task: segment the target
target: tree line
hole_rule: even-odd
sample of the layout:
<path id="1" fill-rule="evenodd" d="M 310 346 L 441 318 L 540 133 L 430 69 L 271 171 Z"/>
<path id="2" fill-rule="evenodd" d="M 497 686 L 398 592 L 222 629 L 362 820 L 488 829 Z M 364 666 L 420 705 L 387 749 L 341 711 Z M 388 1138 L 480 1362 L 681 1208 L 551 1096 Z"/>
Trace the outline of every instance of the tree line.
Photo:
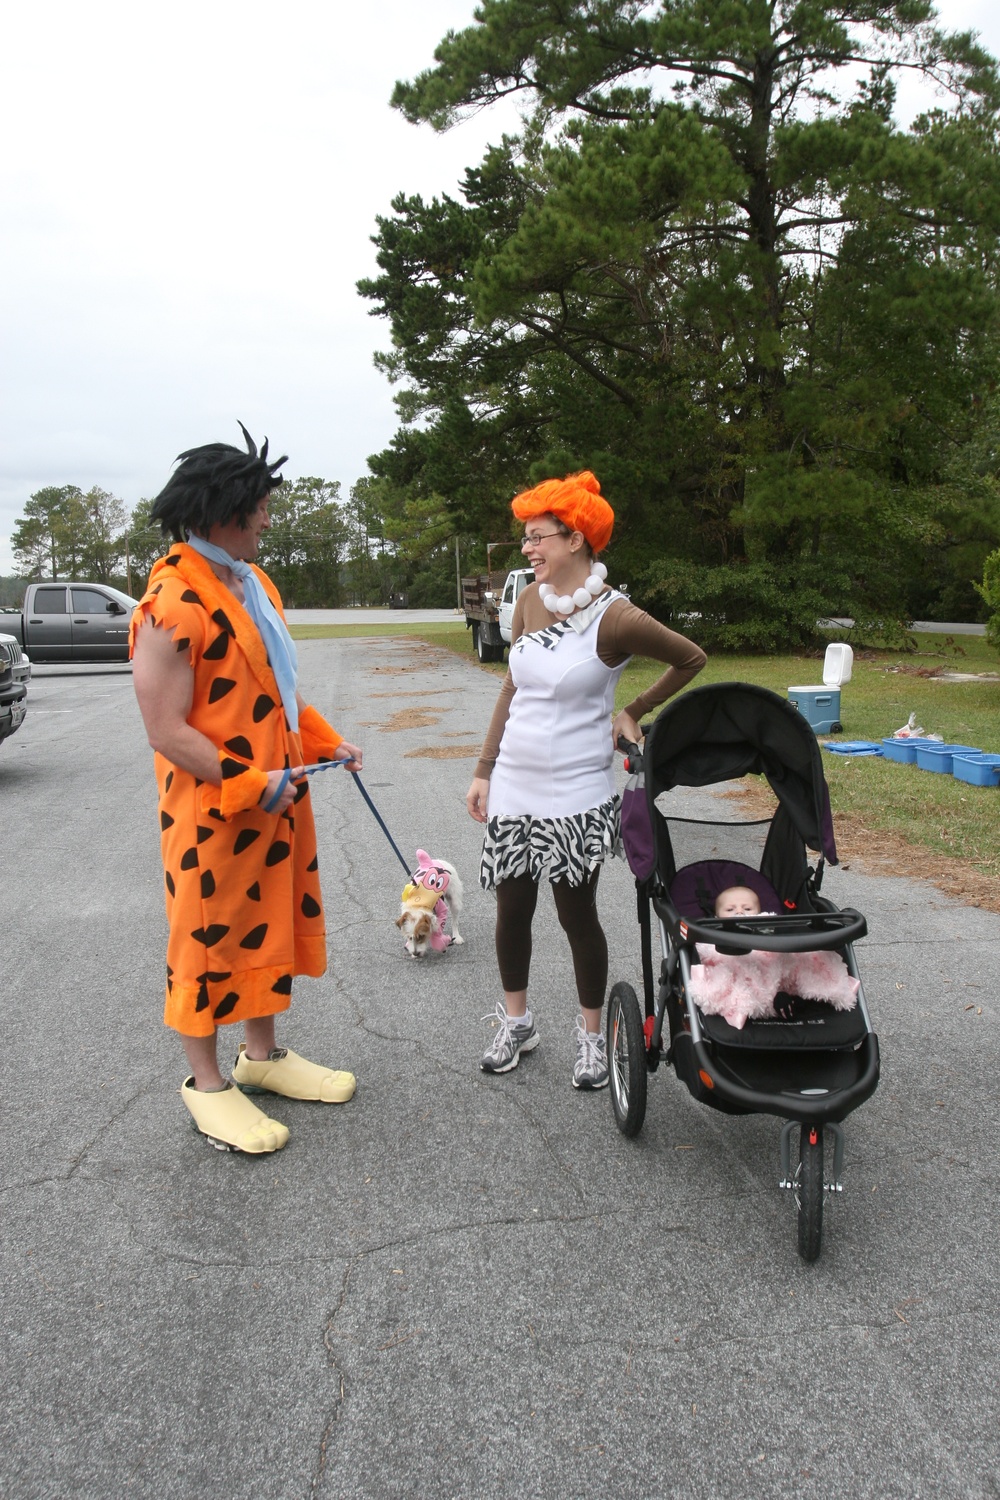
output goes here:
<path id="1" fill-rule="evenodd" d="M 288 607 L 332 607 L 385 604 L 403 594 L 412 604 L 451 605 L 456 599 L 454 555 L 450 524 L 426 514 L 416 520 L 411 513 L 401 521 L 383 515 L 379 503 L 381 486 L 365 478 L 352 487 L 348 502 L 342 500 L 340 482 L 307 476 L 281 485 L 271 494 L 269 510 L 271 526 L 261 539 L 259 561 L 277 584 Z M 41 488 L 26 503 L 11 538 L 18 579 L 4 580 L 0 605 L 19 603 L 25 580 L 71 578 L 110 583 L 135 596 L 142 593 L 153 562 L 168 549 L 159 527 L 149 522 L 151 501 L 143 498 L 130 511 L 121 499 L 96 486 L 85 493 L 77 485 Z"/>
<path id="2" fill-rule="evenodd" d="M 894 630 L 913 617 L 978 619 L 986 560 L 1000 548 L 1000 348 L 997 285 L 1000 185 L 998 65 L 969 35 L 943 32 L 926 0 L 737 0 L 723 7 L 704 0 L 480 0 L 474 23 L 440 42 L 432 69 L 396 87 L 393 103 L 409 120 L 443 130 L 498 99 L 519 96 L 524 126 L 468 168 L 454 196 L 396 196 L 375 235 L 379 273 L 358 285 L 391 332 L 391 349 L 377 360 L 397 390 L 398 432 L 369 465 L 396 525 L 430 511 L 454 531 L 481 537 L 504 535 L 510 494 L 545 477 L 587 467 L 597 472 L 619 518 L 608 561 L 637 599 L 663 618 L 698 612 L 701 644 L 765 650 L 810 641 L 819 615 L 854 615 L 861 630 Z M 923 79 L 934 101 L 907 129 L 895 123 L 897 81 L 905 74 Z"/>

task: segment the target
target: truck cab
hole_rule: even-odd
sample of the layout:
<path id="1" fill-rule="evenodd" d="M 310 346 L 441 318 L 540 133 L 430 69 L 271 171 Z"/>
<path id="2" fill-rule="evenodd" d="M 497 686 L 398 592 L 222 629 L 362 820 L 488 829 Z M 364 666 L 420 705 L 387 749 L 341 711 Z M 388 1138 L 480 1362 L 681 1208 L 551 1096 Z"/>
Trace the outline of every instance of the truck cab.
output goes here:
<path id="1" fill-rule="evenodd" d="M 22 623 L 22 643 L 31 660 L 37 662 L 100 661 L 128 661 L 129 620 L 138 601 L 107 584 L 67 582 L 30 584 L 26 590 Z"/>
<path id="2" fill-rule="evenodd" d="M 511 641 L 512 615 L 516 601 L 526 586 L 534 581 L 534 572 L 530 569 L 518 569 L 510 572 L 506 580 L 499 608 L 499 631 L 504 643 L 509 645 Z"/>

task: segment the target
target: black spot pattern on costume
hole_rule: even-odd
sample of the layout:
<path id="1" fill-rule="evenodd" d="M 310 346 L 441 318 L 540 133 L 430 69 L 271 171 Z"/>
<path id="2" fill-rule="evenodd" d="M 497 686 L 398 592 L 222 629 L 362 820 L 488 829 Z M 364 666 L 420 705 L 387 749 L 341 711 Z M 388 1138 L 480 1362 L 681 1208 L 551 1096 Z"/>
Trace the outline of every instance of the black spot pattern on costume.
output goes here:
<path id="1" fill-rule="evenodd" d="M 267 933 L 269 924 L 265 922 L 250 930 L 240 942 L 239 946 L 244 949 L 251 950 L 258 950 L 262 945 Z"/>
<path id="2" fill-rule="evenodd" d="M 272 992 L 282 995 L 289 995 L 292 991 L 292 974 L 281 975 L 272 987 Z"/>
<path id="3" fill-rule="evenodd" d="M 197 605 L 202 607 L 202 601 L 195 591 L 189 589 L 185 589 L 181 596 L 181 601 Z"/>
<path id="4" fill-rule="evenodd" d="M 204 871 L 201 877 L 201 893 L 202 899 L 208 899 L 215 893 L 216 885 L 214 878 L 211 871 Z"/>
<path id="5" fill-rule="evenodd" d="M 209 694 L 209 703 L 214 703 L 220 700 L 224 697 L 236 687 L 236 682 L 231 679 L 220 677 L 213 681 Z"/>
<path id="6" fill-rule="evenodd" d="M 276 706 L 274 701 L 268 694 L 261 694 L 256 700 L 252 712 L 252 716 L 255 723 L 261 722 Z"/>
<path id="7" fill-rule="evenodd" d="M 233 779 L 246 773 L 248 767 L 244 764 L 229 757 L 224 757 L 221 762 L 221 772 L 223 780 Z"/>
<path id="8" fill-rule="evenodd" d="M 213 1012 L 214 1019 L 219 1020 L 230 1014 L 239 1002 L 240 997 L 237 991 L 229 991 L 216 1006 Z"/>
<path id="9" fill-rule="evenodd" d="M 260 836 L 260 831 L 255 829 L 242 829 L 235 839 L 233 851 L 235 855 L 243 852 L 255 842 Z"/>
<path id="10" fill-rule="evenodd" d="M 174 642 L 177 652 L 180 653 L 190 648 L 190 638 L 184 637 L 179 639 L 175 638 Z"/>
<path id="11" fill-rule="evenodd" d="M 169 791 L 174 777 L 174 771 L 172 770 L 167 773 L 164 785 L 165 791 Z"/>
<path id="12" fill-rule="evenodd" d="M 195 1009 L 198 1013 L 208 1007 L 209 1001 L 207 986 L 203 981 L 199 986 Z"/>
<path id="13" fill-rule="evenodd" d="M 314 872 L 318 870 L 318 853 L 306 867 L 308 872 Z"/>
<path id="14" fill-rule="evenodd" d="M 261 895 L 259 882 L 255 882 L 252 886 L 246 890 L 246 894 L 249 899 L 258 902 L 261 900 Z"/>
<path id="15" fill-rule="evenodd" d="M 156 596 L 161 591 L 163 586 L 162 583 L 158 583 L 151 591 L 153 596 Z"/>
<path id="16" fill-rule="evenodd" d="M 215 830 L 198 824 L 197 829 L 197 843 L 200 845 L 209 839 L 214 836 Z"/>
<path id="17" fill-rule="evenodd" d="M 220 608 L 213 611 L 211 618 L 229 635 L 235 638 L 236 632 L 228 617 L 223 610 Z"/>
<path id="18" fill-rule="evenodd" d="M 161 811 L 160 818 L 161 830 L 165 831 L 173 825 L 175 820 L 171 815 L 164 811 Z"/>
<path id="19" fill-rule="evenodd" d="M 177 567 L 181 559 L 179 555 L 168 555 L 164 560 L 164 565 Z"/>
<path id="20" fill-rule="evenodd" d="M 209 808 L 208 815 L 221 822 L 225 822 L 224 816 L 220 809 L 216 808 Z"/>
<path id="21" fill-rule="evenodd" d="M 229 635 L 223 630 L 210 645 L 202 652 L 203 660 L 214 661 L 222 660 L 226 656 L 229 645 Z"/>
<path id="22" fill-rule="evenodd" d="M 271 846 L 265 859 L 265 865 L 270 868 L 288 858 L 290 851 L 290 846 L 287 842 L 281 841 L 275 841 Z"/>
<path id="23" fill-rule="evenodd" d="M 320 916 L 322 911 L 321 905 L 309 894 L 305 892 L 301 904 L 302 914 L 308 918 L 312 918 Z"/>
<path id="24" fill-rule="evenodd" d="M 245 736 L 239 735 L 224 742 L 224 748 L 230 750 L 234 755 L 239 756 L 247 760 L 253 760 L 253 746 Z"/>
<path id="25" fill-rule="evenodd" d="M 304 780 L 296 786 L 294 803 L 298 802 L 309 793 L 309 789 L 308 781 Z"/>
<path id="26" fill-rule="evenodd" d="M 172 898 L 175 894 L 175 883 L 169 871 L 165 871 L 165 883 L 168 891 Z"/>
<path id="27" fill-rule="evenodd" d="M 194 940 L 209 947 L 219 942 L 230 930 L 229 925 L 219 924 L 212 924 L 205 928 L 198 928 L 193 930 L 191 935 Z"/>
<path id="28" fill-rule="evenodd" d="M 198 855 L 197 848 L 193 846 L 185 851 L 180 860 L 180 869 L 186 871 L 197 867 L 198 863 Z"/>

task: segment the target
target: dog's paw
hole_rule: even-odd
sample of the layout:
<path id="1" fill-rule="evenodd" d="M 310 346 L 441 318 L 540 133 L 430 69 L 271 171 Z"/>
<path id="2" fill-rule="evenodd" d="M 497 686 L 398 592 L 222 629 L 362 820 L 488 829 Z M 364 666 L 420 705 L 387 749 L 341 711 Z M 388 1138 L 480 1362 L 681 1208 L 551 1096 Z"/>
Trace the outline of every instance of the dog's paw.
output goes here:
<path id="1" fill-rule="evenodd" d="M 464 939 L 458 934 L 454 934 L 451 938 L 451 945 L 461 945 L 464 943 Z"/>

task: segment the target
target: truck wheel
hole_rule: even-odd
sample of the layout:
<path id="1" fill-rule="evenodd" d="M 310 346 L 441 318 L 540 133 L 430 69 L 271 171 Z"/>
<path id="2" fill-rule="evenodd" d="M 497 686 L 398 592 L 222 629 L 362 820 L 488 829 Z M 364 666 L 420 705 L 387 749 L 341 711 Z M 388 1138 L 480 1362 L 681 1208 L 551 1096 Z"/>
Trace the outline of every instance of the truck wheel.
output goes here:
<path id="1" fill-rule="evenodd" d="M 479 622 L 473 621 L 471 625 L 473 650 L 479 656 Z"/>
<path id="2" fill-rule="evenodd" d="M 492 649 L 488 643 L 484 640 L 483 632 L 481 626 L 473 625 L 474 637 L 474 643 L 478 659 L 482 664 L 492 660 Z"/>

